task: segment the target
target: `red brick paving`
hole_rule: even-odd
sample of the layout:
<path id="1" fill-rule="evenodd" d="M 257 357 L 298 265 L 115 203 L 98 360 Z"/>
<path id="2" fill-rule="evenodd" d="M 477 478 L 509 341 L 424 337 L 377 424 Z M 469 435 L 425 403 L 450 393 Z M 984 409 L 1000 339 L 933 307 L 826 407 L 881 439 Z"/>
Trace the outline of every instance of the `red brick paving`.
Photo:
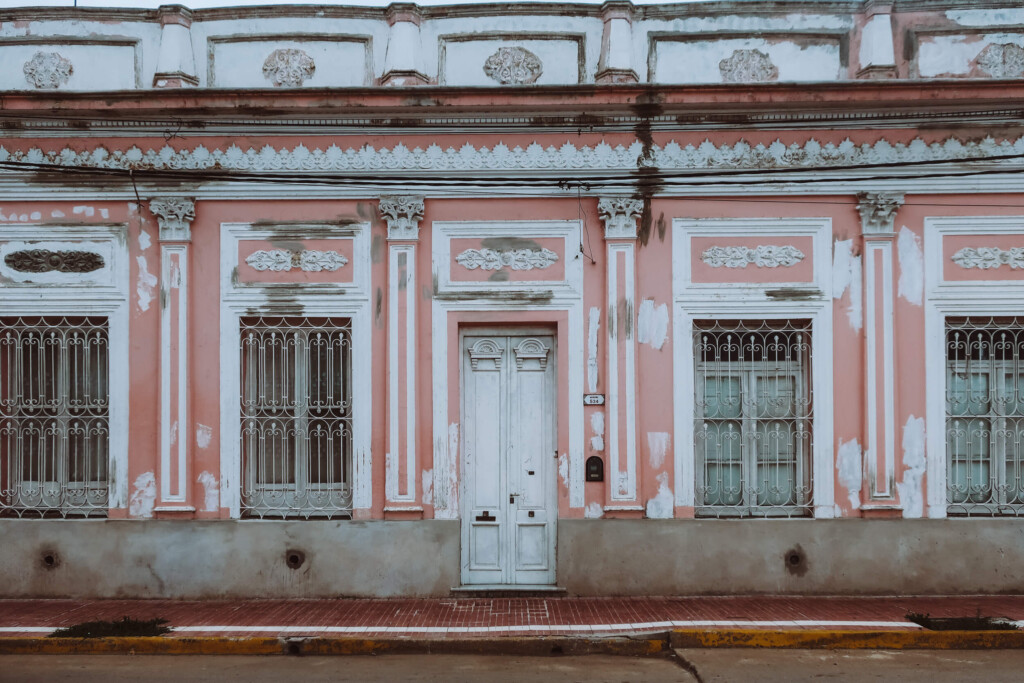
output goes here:
<path id="1" fill-rule="evenodd" d="M 900 628 L 917 629 L 904 618 L 909 611 L 937 616 L 995 616 L 1024 621 L 1024 596 L 890 597 L 780 597 L 511 598 L 458 598 L 436 599 L 213 600 L 193 601 L 163 600 L 0 600 L 0 636 L 46 635 L 38 629 L 67 626 L 86 621 L 132 617 L 138 619 L 163 618 L 190 635 L 300 635 L 305 634 L 467 638 L 556 633 L 606 633 L 694 627 L 728 627 L 820 629 L 827 625 L 806 622 L 847 622 L 842 628 L 877 629 L 882 622 Z M 873 622 L 861 626 L 849 622 Z M 20 631 L 19 626 L 37 630 Z"/>

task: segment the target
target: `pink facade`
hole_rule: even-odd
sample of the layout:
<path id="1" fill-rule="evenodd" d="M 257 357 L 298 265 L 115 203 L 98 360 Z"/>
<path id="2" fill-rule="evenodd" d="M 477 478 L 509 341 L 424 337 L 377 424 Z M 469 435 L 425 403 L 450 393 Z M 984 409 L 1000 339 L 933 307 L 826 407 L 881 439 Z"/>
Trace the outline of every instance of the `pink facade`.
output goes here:
<path id="1" fill-rule="evenodd" d="M 0 168 L 0 527 L 28 556 L 43 545 L 65 543 L 83 567 L 94 560 L 70 538 L 81 525 L 100 547 L 145 526 L 155 535 L 191 533 L 209 557 L 249 552 L 218 534 L 252 534 L 253 566 L 284 575 L 245 587 L 207 577 L 199 590 L 182 578 L 188 558 L 124 542 L 167 572 L 159 586 L 121 570 L 130 594 L 438 594 L 453 586 L 558 585 L 579 593 L 700 592 L 1020 591 L 1019 577 L 984 585 L 971 578 L 1024 511 L 1024 196 L 1020 172 L 1023 33 L 1001 15 L 870 6 L 801 8 L 799 34 L 768 12 L 737 15 L 735 38 L 684 28 L 726 12 L 718 3 L 645 8 L 610 1 L 561 18 L 555 10 L 515 8 L 508 34 L 478 38 L 495 5 L 446 16 L 436 8 L 336 9 L 315 34 L 288 33 L 289 8 L 250 17 L 248 9 L 58 13 L 36 19 L 0 12 L 0 55 L 25 47 L 25 83 L 7 84 Z M 274 564 L 287 543 L 342 544 L 373 568 L 372 547 L 391 546 L 388 563 L 443 566 L 399 583 L 341 584 L 312 560 L 317 583 L 296 587 Z M 973 535 L 983 558 L 933 580 L 904 572 L 884 540 L 871 544 L 877 518 L 893 518 L 914 539 L 913 564 L 932 564 Z M 677 558 L 733 534 L 754 534 L 750 574 L 717 579 L 707 566 L 673 574 Z M 99 64 L 119 65 L 118 45 L 149 47 L 130 75 L 82 76 L 90 48 Z M 34 575 L 13 586 L 13 594 L 117 593 L 115 587 L 53 587 Z M 833 566 L 802 585 L 778 557 L 807 546 L 812 567 Z M 82 27 L 95 23 L 123 37 L 93 44 Z M 327 73 L 340 59 L 359 61 L 356 75 Z M 258 41 L 235 30 L 242 21 L 261 23 Z M 558 26 L 542 36 L 528 29 L 537 17 Z M 265 83 L 245 70 L 258 53 Z M 844 551 L 866 558 L 831 566 Z M 651 567 L 639 581 L 629 561 Z M 605 552 L 596 569 L 586 547 Z M 63 34 L 74 19 L 82 39 Z"/>

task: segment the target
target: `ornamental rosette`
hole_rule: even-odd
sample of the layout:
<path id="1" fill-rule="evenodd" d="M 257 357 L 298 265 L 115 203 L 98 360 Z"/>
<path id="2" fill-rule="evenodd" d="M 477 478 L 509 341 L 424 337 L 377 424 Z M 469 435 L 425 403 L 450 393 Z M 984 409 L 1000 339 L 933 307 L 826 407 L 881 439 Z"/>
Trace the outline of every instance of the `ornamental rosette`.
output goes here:
<path id="1" fill-rule="evenodd" d="M 246 263 L 255 270 L 260 271 L 286 272 L 296 268 L 306 272 L 336 271 L 348 263 L 348 259 L 337 251 L 303 250 L 299 252 L 282 249 L 262 250 L 254 252 L 245 259 Z"/>
<path id="2" fill-rule="evenodd" d="M 990 44 L 980 53 L 976 61 L 977 66 L 984 72 L 993 78 L 1002 79 L 1019 78 L 1024 75 L 1024 48 L 1012 43 Z"/>
<path id="3" fill-rule="evenodd" d="M 800 262 L 805 256 L 799 249 L 790 245 L 760 245 L 756 247 L 734 246 L 714 246 L 707 249 L 702 253 L 701 258 L 704 263 L 711 267 L 744 268 L 752 264 L 760 268 L 790 267 Z"/>
<path id="4" fill-rule="evenodd" d="M 55 271 L 63 273 L 88 273 L 104 267 L 104 260 L 101 255 L 93 252 L 72 250 L 63 251 L 56 251 L 41 249 L 25 250 L 13 251 L 5 256 L 4 263 L 13 270 L 21 272 L 40 273 Z"/>
<path id="5" fill-rule="evenodd" d="M 275 49 L 266 59 L 262 68 L 264 76 L 276 87 L 295 87 L 302 86 L 305 81 L 313 76 L 316 68 L 314 60 L 304 50 L 293 48 Z"/>
<path id="6" fill-rule="evenodd" d="M 67 83 L 73 72 L 72 62 L 56 52 L 40 52 L 35 53 L 32 58 L 24 63 L 23 70 L 26 79 L 35 89 L 56 89 Z"/>
<path id="7" fill-rule="evenodd" d="M 483 68 L 485 75 L 503 85 L 517 85 L 534 84 L 543 73 L 543 66 L 539 57 L 530 51 L 520 47 L 501 47 L 485 61 Z"/>
<path id="8" fill-rule="evenodd" d="M 558 260 L 558 254 L 546 248 L 539 249 L 495 250 L 485 248 L 483 249 L 468 249 L 462 252 L 456 257 L 456 261 L 466 269 L 471 270 L 479 269 L 487 271 L 498 270 L 505 268 L 522 271 L 536 269 L 544 269 L 550 266 Z"/>
<path id="9" fill-rule="evenodd" d="M 719 62 L 719 69 L 724 83 L 768 82 L 778 80 L 778 69 L 773 63 L 768 55 L 756 49 L 738 49 L 733 52 L 731 56 Z"/>
<path id="10" fill-rule="evenodd" d="M 1006 264 L 1012 269 L 1024 269 L 1024 247 L 1017 247 L 1006 250 L 995 247 L 980 247 L 978 248 L 963 248 L 959 250 L 952 256 L 952 260 L 958 265 L 966 269 L 980 269 L 985 270 L 996 269 Z"/>

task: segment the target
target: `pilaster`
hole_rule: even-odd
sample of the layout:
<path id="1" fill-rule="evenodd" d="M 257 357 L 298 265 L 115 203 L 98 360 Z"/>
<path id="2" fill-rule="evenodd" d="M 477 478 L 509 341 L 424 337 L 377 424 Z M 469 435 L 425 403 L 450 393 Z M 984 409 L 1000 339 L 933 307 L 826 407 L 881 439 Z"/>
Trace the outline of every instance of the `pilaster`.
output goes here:
<path id="1" fill-rule="evenodd" d="M 602 4 L 603 30 L 601 51 L 596 79 L 597 83 L 637 83 L 639 79 L 633 67 L 632 14 L 632 2 L 620 0 L 611 0 Z"/>
<path id="2" fill-rule="evenodd" d="M 157 504 L 154 511 L 158 514 L 190 513 L 195 510 L 191 503 L 191 407 L 189 403 L 189 356 L 188 303 L 191 223 L 194 218 L 194 199 L 173 197 L 152 199 L 148 207 L 158 220 L 160 251 L 160 309 L 159 476 Z"/>
<path id="3" fill-rule="evenodd" d="M 611 475 L 608 479 L 608 504 L 604 507 L 607 513 L 642 514 L 643 508 L 639 500 L 637 468 L 636 405 L 635 277 L 635 256 L 638 222 L 643 206 L 642 200 L 628 197 L 600 198 L 598 205 L 599 215 L 604 222 L 607 259 L 607 368 L 607 468 Z"/>
<path id="4" fill-rule="evenodd" d="M 428 77 L 420 71 L 420 29 L 421 19 L 419 8 L 413 3 L 393 3 L 387 7 L 386 19 L 390 27 L 384 65 L 384 72 L 380 80 L 381 85 L 390 86 L 415 86 L 429 83 Z"/>
<path id="5" fill-rule="evenodd" d="M 863 79 L 885 79 L 897 77 L 893 29 L 891 11 L 891 2 L 871 2 L 867 8 L 868 18 L 860 33 L 859 68 L 856 77 Z"/>
<path id="6" fill-rule="evenodd" d="M 420 471 L 416 447 L 416 391 L 417 387 L 416 360 L 416 320 L 417 288 L 416 265 L 419 224 L 424 212 L 423 197 L 396 196 L 380 198 L 380 213 L 388 222 L 388 292 L 387 421 L 385 479 L 385 517 L 422 517 L 423 508 L 417 498 L 416 475 Z"/>
<path id="7" fill-rule="evenodd" d="M 865 476 L 867 480 L 867 498 L 861 507 L 865 514 L 896 514 L 897 505 L 895 483 L 896 424 L 895 345 L 893 254 L 895 237 L 894 216 L 904 200 L 901 193 L 860 193 L 857 207 L 861 216 L 864 245 L 865 357 Z"/>
<path id="8" fill-rule="evenodd" d="M 154 75 L 153 86 L 159 88 L 176 88 L 197 86 L 199 82 L 196 72 L 191 36 L 192 11 L 180 5 L 165 5 L 158 8 L 158 13 L 161 25 L 161 39 L 156 71 Z"/>

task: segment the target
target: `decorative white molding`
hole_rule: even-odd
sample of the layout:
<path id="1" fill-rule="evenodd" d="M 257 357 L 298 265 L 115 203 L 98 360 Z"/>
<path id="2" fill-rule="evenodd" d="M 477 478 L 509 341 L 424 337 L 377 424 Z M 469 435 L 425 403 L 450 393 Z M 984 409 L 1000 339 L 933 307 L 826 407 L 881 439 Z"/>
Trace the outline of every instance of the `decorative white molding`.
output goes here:
<path id="1" fill-rule="evenodd" d="M 967 269 L 977 268 L 985 270 L 998 268 L 1006 264 L 1012 269 L 1024 269 L 1024 247 L 1017 247 L 1006 250 L 995 247 L 980 247 L 976 248 L 961 248 L 950 259 L 961 267 Z"/>
<path id="2" fill-rule="evenodd" d="M 480 360 L 493 360 L 495 368 L 500 370 L 504 348 L 490 339 L 481 339 L 474 344 L 467 352 L 470 358 L 471 366 L 473 370 L 479 370 L 478 364 Z"/>
<path id="3" fill-rule="evenodd" d="M 388 427 L 385 466 L 385 491 L 386 503 L 416 504 L 416 483 L 420 470 L 417 460 L 417 442 L 416 435 L 417 413 L 416 328 L 417 282 L 416 257 L 418 245 L 414 242 L 393 242 L 389 244 L 387 329 Z M 405 478 L 401 477 L 401 462 L 405 461 Z"/>
<path id="4" fill-rule="evenodd" d="M 904 197 L 903 193 L 887 192 L 867 192 L 858 194 L 859 203 L 857 207 L 862 219 L 862 231 L 864 235 L 894 236 L 894 219 L 897 211 L 904 202 Z"/>
<path id="5" fill-rule="evenodd" d="M 547 268 L 558 261 L 558 254 L 546 248 L 538 249 L 497 250 L 485 249 L 468 249 L 460 253 L 455 259 L 460 265 L 469 270 L 481 269 L 489 271 L 507 268 L 520 271 Z"/>
<path id="6" fill-rule="evenodd" d="M 35 89 L 57 89 L 66 84 L 73 72 L 72 62 L 56 52 L 40 52 L 35 53 L 32 58 L 24 63 L 23 70 L 26 79 Z"/>
<path id="7" fill-rule="evenodd" d="M 537 338 L 528 338 L 519 343 L 513 350 L 517 369 L 522 370 L 526 360 L 533 359 L 538 360 L 540 370 L 544 370 L 547 366 L 550 348 Z"/>
<path id="8" fill-rule="evenodd" d="M 539 57 L 527 49 L 518 47 L 500 47 L 495 53 L 488 57 L 483 66 L 484 73 L 493 80 L 503 85 L 521 85 L 535 83 L 543 72 L 543 64 Z"/>
<path id="9" fill-rule="evenodd" d="M 281 249 L 274 250 L 262 250 L 254 252 L 245 259 L 246 263 L 257 271 L 288 271 L 297 268 L 307 272 L 336 271 L 348 263 L 348 259 L 336 251 L 303 250 L 299 252 Z"/>
<path id="10" fill-rule="evenodd" d="M 778 246 L 774 245 L 760 245 L 754 248 L 739 246 L 714 246 L 707 249 L 703 252 L 701 258 L 703 262 L 711 267 L 745 268 L 751 264 L 761 267 L 773 268 L 778 267 L 789 267 L 795 265 L 805 258 L 803 252 L 791 245 Z"/>
<path id="11" fill-rule="evenodd" d="M 641 215 L 643 207 L 643 200 L 626 197 L 599 198 L 598 207 L 599 216 L 605 223 L 605 239 L 637 239 L 637 224 L 636 219 Z"/>
<path id="12" fill-rule="evenodd" d="M 1024 47 L 1011 43 L 1002 43 L 1000 44 L 991 44 L 981 51 L 977 58 L 976 63 L 979 68 L 994 79 L 1011 79 L 1020 78 L 1024 73 Z"/>
<path id="13" fill-rule="evenodd" d="M 380 213 L 386 218 L 388 225 L 388 240 L 418 240 L 419 223 L 424 213 L 424 202 L 423 197 L 413 196 L 381 196 L 379 204 Z"/>
<path id="14" fill-rule="evenodd" d="M 639 140 L 627 146 L 602 144 L 578 147 L 569 142 L 557 146 L 532 143 L 524 147 L 499 144 L 491 148 L 466 144 L 458 148 L 435 145 L 410 148 L 401 143 L 392 148 L 363 147 L 343 149 L 334 145 L 324 149 L 310 149 L 301 144 L 291 149 L 269 146 L 244 149 L 235 145 L 212 150 L 200 145 L 192 149 L 176 149 L 169 146 L 144 151 L 138 147 L 110 150 L 101 145 L 90 149 L 45 150 L 35 147 L 24 150 L 9 150 L 0 145 L 0 161 L 118 169 L 188 170 L 217 169 L 256 172 L 268 171 L 375 173 L 383 171 L 441 172 L 486 170 L 525 171 L 635 171 L 641 155 L 660 170 L 717 169 L 786 169 L 842 167 L 879 163 L 983 160 L 995 156 L 1024 154 L 1024 136 L 1012 141 L 998 141 L 990 137 L 977 141 L 951 138 L 930 144 L 920 139 L 894 144 L 884 139 L 858 145 L 847 139 L 837 144 L 823 144 L 813 139 L 801 144 L 774 143 L 753 145 L 743 141 L 717 146 L 708 139 L 696 146 L 674 143 L 646 148 Z M 1008 168 L 1024 167 L 1024 159 L 1001 162 Z"/>
<path id="15" fill-rule="evenodd" d="M 304 50 L 291 48 L 275 49 L 266 59 L 262 68 L 264 76 L 276 87 L 298 87 L 303 85 L 304 81 L 310 78 L 314 75 L 316 68 L 314 60 Z"/>
<path id="16" fill-rule="evenodd" d="M 724 83 L 740 83 L 773 81 L 778 80 L 778 69 L 767 54 L 755 49 L 736 49 L 731 56 L 719 62 L 719 69 Z"/>
<path id="17" fill-rule="evenodd" d="M 195 217 L 194 211 L 195 203 L 193 199 L 176 197 L 160 198 L 151 200 L 149 205 L 150 211 L 158 218 L 159 236 L 159 241 L 190 241 L 190 226 Z"/>

